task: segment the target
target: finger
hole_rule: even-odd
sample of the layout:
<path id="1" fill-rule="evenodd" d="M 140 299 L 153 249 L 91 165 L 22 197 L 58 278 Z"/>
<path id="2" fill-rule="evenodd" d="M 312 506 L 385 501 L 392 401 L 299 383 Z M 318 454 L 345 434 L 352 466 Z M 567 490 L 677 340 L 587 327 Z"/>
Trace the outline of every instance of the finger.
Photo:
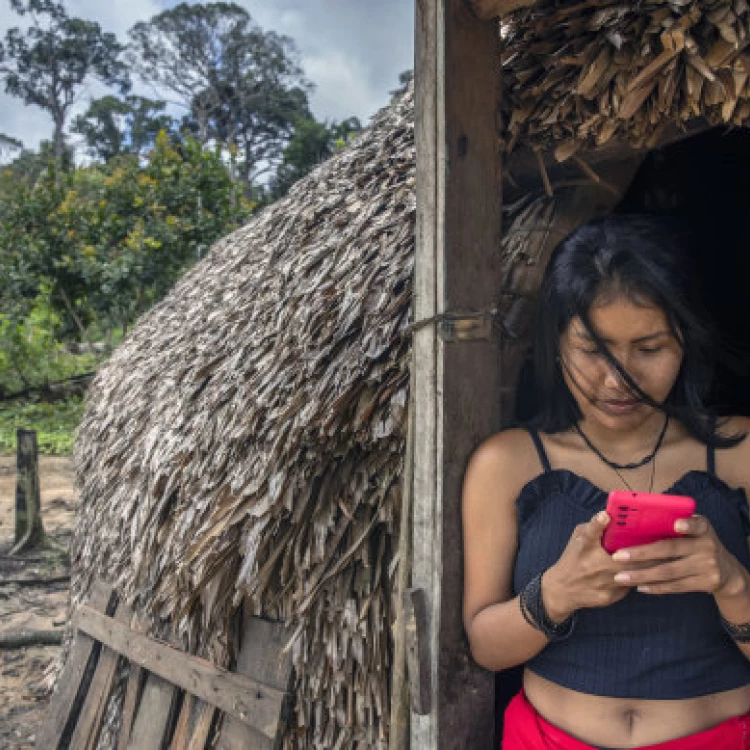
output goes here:
<path id="1" fill-rule="evenodd" d="M 695 592 L 705 591 L 705 587 L 700 576 L 689 576 L 677 580 L 644 584 L 638 586 L 636 590 L 643 594 L 654 595 Z"/>
<path id="2" fill-rule="evenodd" d="M 684 535 L 693 537 L 700 536 L 708 533 L 711 528 L 710 524 L 705 517 L 696 514 L 689 518 L 679 520 L 675 522 L 675 531 Z"/>
<path id="3" fill-rule="evenodd" d="M 615 582 L 623 585 L 636 586 L 663 583 L 690 577 L 695 575 L 695 561 L 683 558 L 657 565 L 636 569 L 629 569 L 618 572 L 614 577 Z"/>
<path id="4" fill-rule="evenodd" d="M 597 544 L 601 544 L 601 540 L 603 533 L 610 521 L 610 517 L 606 511 L 600 511 L 587 523 L 583 525 L 582 534 L 586 539 Z"/>
<path id="5" fill-rule="evenodd" d="M 618 562 L 634 561 L 645 562 L 650 562 L 686 556 L 694 551 L 696 542 L 692 536 L 687 538 L 672 538 L 634 547 L 619 550 L 613 554 L 613 559 Z"/>

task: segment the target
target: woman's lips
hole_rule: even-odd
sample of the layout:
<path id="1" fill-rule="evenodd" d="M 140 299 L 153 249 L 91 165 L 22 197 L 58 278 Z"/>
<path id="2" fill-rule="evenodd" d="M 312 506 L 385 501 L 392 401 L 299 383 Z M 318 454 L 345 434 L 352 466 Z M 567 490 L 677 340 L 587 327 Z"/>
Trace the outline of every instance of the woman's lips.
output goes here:
<path id="1" fill-rule="evenodd" d="M 603 400 L 599 402 L 604 411 L 614 414 L 624 414 L 629 413 L 637 409 L 642 403 L 636 399 L 628 399 L 624 400 Z"/>

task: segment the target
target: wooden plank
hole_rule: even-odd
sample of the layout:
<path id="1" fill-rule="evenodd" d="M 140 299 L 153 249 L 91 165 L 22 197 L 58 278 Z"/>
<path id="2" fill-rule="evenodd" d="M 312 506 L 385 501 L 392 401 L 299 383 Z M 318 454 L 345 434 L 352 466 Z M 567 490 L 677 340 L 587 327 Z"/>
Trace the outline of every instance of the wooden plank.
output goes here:
<path id="1" fill-rule="evenodd" d="M 122 723 L 118 739 L 117 750 L 126 750 L 131 734 L 136 712 L 137 703 L 141 693 L 146 674 L 142 668 L 131 662 L 130 669 L 122 713 Z"/>
<path id="2" fill-rule="evenodd" d="M 118 653 L 105 647 L 100 656 L 77 722 L 70 746 L 76 750 L 94 750 L 97 744 L 108 700 L 117 675 L 117 669 L 120 658 Z M 132 609 L 127 605 L 119 604 L 113 618 L 119 622 L 129 624 L 132 618 Z"/>
<path id="3" fill-rule="evenodd" d="M 280 714 L 286 695 L 283 691 L 269 687 L 239 674 L 234 674 L 218 668 L 206 660 L 186 653 L 134 631 L 84 605 L 74 613 L 73 622 L 75 627 L 123 655 L 133 662 L 249 725 L 254 726 L 271 739 L 276 737 Z"/>
<path id="4" fill-rule="evenodd" d="M 161 750 L 166 742 L 173 704 L 177 697 L 178 689 L 171 683 L 154 674 L 148 674 L 140 703 L 128 744 L 128 750 Z"/>
<path id="5" fill-rule="evenodd" d="M 437 222 L 443 200 L 438 195 L 438 183 L 442 184 L 443 176 L 436 164 L 444 155 L 442 130 L 444 123 L 442 88 L 440 83 L 443 78 L 443 57 L 437 45 L 442 43 L 444 15 L 440 2 L 416 2 L 415 53 L 415 90 L 416 188 L 417 202 L 415 236 L 416 250 L 414 284 L 414 313 L 416 322 L 429 319 L 441 312 L 437 288 L 436 256 L 442 245 L 442 225 Z M 433 602 L 438 558 L 434 553 L 435 533 L 434 504 L 437 500 L 437 421 L 436 398 L 438 357 L 437 352 L 438 338 L 434 329 L 428 326 L 414 331 L 411 367 L 414 373 L 414 413 L 413 524 L 412 585 L 429 591 L 429 619 Z M 411 746 L 418 750 L 437 748 L 437 717 L 417 717 L 412 710 L 410 718 Z M 429 631 L 428 650 L 434 654 L 437 647 L 436 633 Z M 437 661 L 430 662 L 432 686 L 436 683 Z"/>
<path id="6" fill-rule="evenodd" d="M 79 633 L 75 638 L 46 715 L 44 725 L 39 733 L 36 746 L 41 750 L 51 750 L 67 746 L 68 740 L 73 730 L 77 716 L 88 689 L 88 685 L 94 670 L 99 649 L 94 640 L 87 636 Z M 112 587 L 96 580 L 92 586 L 88 601 L 89 607 L 95 610 L 106 610 L 112 595 Z"/>
<path id="7" fill-rule="evenodd" d="M 185 698 L 169 750 L 204 750 L 217 709 L 192 695 L 187 694 Z"/>
<path id="8" fill-rule="evenodd" d="M 272 622 L 245 614 L 243 621 L 242 639 L 236 667 L 234 671 L 285 693 L 291 691 L 292 669 L 291 653 L 281 654 L 291 634 L 283 624 Z M 261 735 L 257 730 L 231 717 L 226 717 L 216 750 L 277 750 L 281 747 L 282 735 L 288 719 L 288 700 L 281 708 L 276 737 L 272 739 Z"/>
<path id="9" fill-rule="evenodd" d="M 408 589 L 404 594 L 404 615 L 406 623 L 407 653 L 408 670 L 411 693 L 411 705 L 414 712 L 421 715 L 429 714 L 431 707 L 431 689 L 430 684 L 431 676 L 429 668 L 430 655 L 426 648 L 429 637 L 429 632 L 426 622 L 427 605 L 425 592 L 421 589 Z"/>
<path id="10" fill-rule="evenodd" d="M 465 0 L 436 0 L 416 3 L 417 219 L 415 282 L 415 321 L 448 312 L 489 310 L 498 303 L 503 284 L 500 271 L 502 184 L 499 132 L 501 78 L 498 26 L 479 22 Z M 460 503 L 462 479 L 468 457 L 478 442 L 501 427 L 499 340 L 442 342 L 432 326 L 414 332 L 415 391 L 414 538 L 412 587 L 425 590 L 427 601 L 428 652 L 431 656 L 429 715 L 412 714 L 412 748 L 458 749 L 494 747 L 494 675 L 475 666 L 467 647 L 462 620 L 462 545 Z"/>

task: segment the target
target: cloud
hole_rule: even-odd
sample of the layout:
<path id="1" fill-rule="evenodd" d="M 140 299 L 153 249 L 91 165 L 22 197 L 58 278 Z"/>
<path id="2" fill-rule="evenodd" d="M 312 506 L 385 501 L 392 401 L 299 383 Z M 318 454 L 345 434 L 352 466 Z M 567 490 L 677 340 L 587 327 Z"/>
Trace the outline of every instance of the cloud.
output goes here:
<path id="1" fill-rule="evenodd" d="M 389 101 L 389 92 L 397 87 L 399 73 L 413 67 L 414 5 L 403 0 L 380 0 L 376 2 L 362 2 L 358 0 L 245 0 L 241 2 L 263 29 L 272 29 L 292 37 L 300 50 L 303 66 L 308 76 L 316 85 L 316 92 L 311 98 L 312 111 L 320 119 L 340 119 L 354 114 L 365 121 Z"/>

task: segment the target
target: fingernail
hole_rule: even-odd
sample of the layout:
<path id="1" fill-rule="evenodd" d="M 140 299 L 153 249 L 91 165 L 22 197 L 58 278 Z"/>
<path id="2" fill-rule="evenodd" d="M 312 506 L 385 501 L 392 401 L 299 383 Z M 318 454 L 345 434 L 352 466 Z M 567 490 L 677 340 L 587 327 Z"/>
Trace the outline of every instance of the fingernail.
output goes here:
<path id="1" fill-rule="evenodd" d="M 630 560 L 630 553 L 625 550 L 617 550 L 612 556 L 615 561 L 626 561 Z"/>
<path id="2" fill-rule="evenodd" d="M 601 523 L 606 523 L 609 519 L 608 515 L 606 511 L 600 511 L 596 516 L 596 520 Z"/>
<path id="3" fill-rule="evenodd" d="M 675 531 L 680 532 L 687 532 L 689 529 L 689 524 L 684 520 L 679 520 L 675 522 Z"/>
<path id="4" fill-rule="evenodd" d="M 637 587 L 637 591 L 643 593 L 649 593 L 651 589 L 648 585 L 642 585 Z"/>
<path id="5" fill-rule="evenodd" d="M 621 571 L 620 573 L 616 574 L 614 578 L 616 582 L 621 583 L 628 583 L 630 580 L 630 575 Z"/>

